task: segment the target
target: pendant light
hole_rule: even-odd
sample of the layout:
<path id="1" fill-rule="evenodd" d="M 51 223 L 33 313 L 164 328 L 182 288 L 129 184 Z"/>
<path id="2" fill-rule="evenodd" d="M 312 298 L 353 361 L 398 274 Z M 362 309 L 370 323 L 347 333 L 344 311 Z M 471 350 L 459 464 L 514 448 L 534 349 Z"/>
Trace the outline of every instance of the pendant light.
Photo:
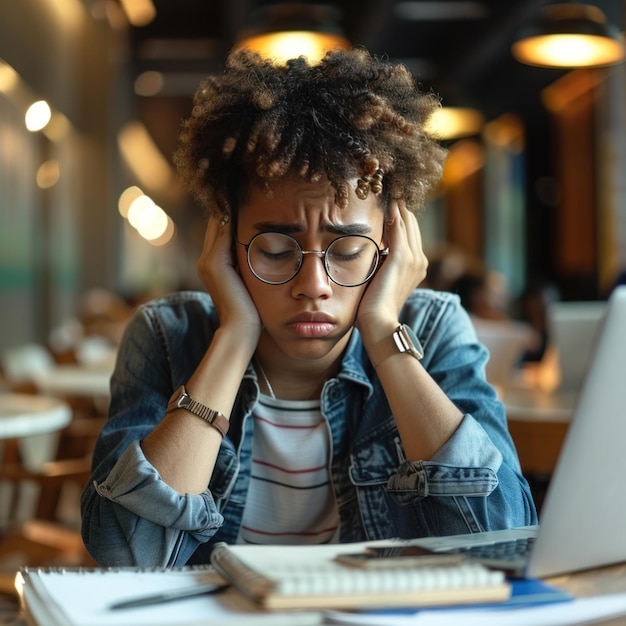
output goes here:
<path id="1" fill-rule="evenodd" d="M 433 137 L 443 141 L 449 141 L 480 134 L 484 125 L 485 121 L 484 117 L 481 112 L 474 108 L 468 107 L 456 107 L 445 106 L 433 112 L 426 125 L 425 131 Z"/>
<path id="2" fill-rule="evenodd" d="M 240 34 L 234 48 L 245 47 L 256 51 L 263 56 L 283 64 L 287 59 L 306 56 L 310 63 L 317 63 L 329 50 L 346 49 L 351 45 L 338 26 L 339 12 L 331 6 L 302 3 L 282 3 L 265 6 L 250 14 L 247 25 Z"/>
<path id="3" fill-rule="evenodd" d="M 520 33 L 520 37 L 512 46 L 512 53 L 517 60 L 528 65 L 555 68 L 601 67 L 615 64 L 624 60 L 625 51 L 623 34 L 613 25 L 608 23 L 604 14 L 598 7 L 574 3 L 560 3 L 544 7 L 538 21 L 530 25 Z"/>

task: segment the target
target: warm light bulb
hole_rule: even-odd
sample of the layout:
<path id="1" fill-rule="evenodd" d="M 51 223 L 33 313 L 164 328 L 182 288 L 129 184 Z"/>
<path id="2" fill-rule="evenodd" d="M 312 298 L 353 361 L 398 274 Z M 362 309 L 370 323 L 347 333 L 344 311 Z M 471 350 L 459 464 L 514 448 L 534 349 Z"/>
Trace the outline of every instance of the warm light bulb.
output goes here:
<path id="1" fill-rule="evenodd" d="M 34 132 L 42 130 L 47 125 L 50 120 L 52 115 L 50 107 L 46 101 L 41 100 L 32 104 L 28 109 L 25 116 L 25 121 L 26 127 L 29 131 Z"/>
<path id="2" fill-rule="evenodd" d="M 139 27 L 145 26 L 154 20 L 156 16 L 156 9 L 152 0 L 121 0 L 122 9 L 123 9 L 129 22 L 132 26 Z"/>
<path id="3" fill-rule="evenodd" d="M 150 215 L 150 219 L 138 229 L 139 234 L 145 239 L 150 240 L 156 240 L 164 234 L 167 228 L 169 219 L 166 213 L 159 207 L 155 205 L 155 210 L 152 211 Z"/>
<path id="4" fill-rule="evenodd" d="M 10 66 L 0 60 L 0 92 L 8 93 L 14 90 L 18 84 L 19 80 L 19 77 L 16 71 Z"/>
<path id="5" fill-rule="evenodd" d="M 127 218 L 130 207 L 135 200 L 140 197 L 144 195 L 142 190 L 136 186 L 130 186 L 123 191 L 120 195 L 118 202 L 118 210 L 121 216 Z"/>
<path id="6" fill-rule="evenodd" d="M 57 183 L 60 178 L 61 171 L 59 162 L 55 159 L 51 159 L 42 163 L 38 169 L 36 175 L 36 182 L 39 188 L 46 189 L 53 187 Z"/>
<path id="7" fill-rule="evenodd" d="M 444 107 L 437 110 L 432 114 L 427 123 L 425 129 L 427 133 L 436 138 L 444 140 L 453 139 L 474 135 L 480 132 L 484 123 L 484 118 L 480 112 L 472 108 L 456 107 Z"/>
<path id="8" fill-rule="evenodd" d="M 609 65 L 621 61 L 623 54 L 621 42 L 599 36 L 579 34 L 555 34 L 551 35 L 532 37 L 516 42 L 512 47 L 514 55 L 522 62 L 533 65 L 542 66 L 573 68 L 578 67 Z"/>
<path id="9" fill-rule="evenodd" d="M 149 243 L 154 246 L 162 246 L 170 242 L 173 238 L 175 234 L 176 229 L 173 221 L 167 216 L 167 225 L 165 230 L 159 237 L 151 239 L 147 239 Z"/>
<path id="10" fill-rule="evenodd" d="M 277 63 L 283 63 L 289 59 L 305 56 L 311 64 L 319 62 L 328 51 L 348 47 L 348 42 L 341 36 L 305 31 L 285 31 L 265 34 L 251 37 L 241 42 L 238 46 L 251 49 L 257 52 L 263 57 L 271 59 Z"/>
<path id="11" fill-rule="evenodd" d="M 151 198 L 145 195 L 142 195 L 138 197 L 130 204 L 128 212 L 128 221 L 135 229 L 139 230 L 150 224 L 153 216 L 157 210 L 157 206 Z"/>

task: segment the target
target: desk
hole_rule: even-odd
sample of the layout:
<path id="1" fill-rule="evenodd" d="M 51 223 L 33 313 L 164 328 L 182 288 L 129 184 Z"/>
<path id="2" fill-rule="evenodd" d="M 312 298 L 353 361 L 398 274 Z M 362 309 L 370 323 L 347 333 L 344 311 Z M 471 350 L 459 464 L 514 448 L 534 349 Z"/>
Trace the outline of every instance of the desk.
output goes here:
<path id="1" fill-rule="evenodd" d="M 568 590 L 577 598 L 598 596 L 603 594 L 626 593 L 626 563 L 612 566 L 585 571 L 546 579 L 546 582 Z M 626 616 L 594 623 L 604 626 L 624 626 L 626 622 Z"/>
<path id="2" fill-rule="evenodd" d="M 578 598 L 599 596 L 609 594 L 626 592 L 626 564 L 596 569 L 565 576 L 550 578 L 545 581 L 549 583 L 570 591 Z M 8 626 L 26 626 L 31 623 L 19 612 L 19 608 L 16 602 L 11 613 L 7 609 L 5 619 L 2 623 Z M 0 577 L 1 588 L 15 591 L 15 573 L 7 573 L 4 578 Z M 626 617 L 622 617 L 609 620 L 586 622 L 593 624 L 605 626 L 624 626 L 626 622 Z M 255 625 L 254 616 L 242 622 L 240 619 L 234 619 L 232 623 L 240 624 L 245 623 L 251 626 Z M 223 626 L 228 626 L 229 620 L 222 620 Z M 319 626 L 329 622 L 318 621 Z M 506 625 L 506 618 L 501 622 Z M 263 619 L 264 624 L 269 623 Z"/>
<path id="3" fill-rule="evenodd" d="M 58 444 L 58 432 L 68 425 L 72 418 L 72 411 L 70 406 L 59 399 L 26 394 L 0 393 L 0 440 L 17 440 L 17 449 L 24 465 L 35 469 L 55 457 Z M 0 446 L 0 452 L 5 451 Z"/>
<path id="4" fill-rule="evenodd" d="M 48 369 L 40 374 L 36 380 L 37 386 L 42 393 L 58 396 L 76 396 L 109 397 L 109 383 L 112 371 L 112 366 L 105 366 L 71 365 L 59 365 Z"/>
<path id="5" fill-rule="evenodd" d="M 517 449 L 524 474 L 550 474 L 554 469 L 568 426 L 576 405 L 577 394 L 571 392 L 547 391 L 514 387 L 508 387 L 501 390 L 500 395 L 506 409 L 508 425 Z"/>
<path id="6" fill-rule="evenodd" d="M 59 443 L 59 432 L 70 423 L 73 413 L 70 406 L 59 399 L 26 394 L 0 393 L 0 463 L 15 463 L 17 456 L 25 468 L 36 470 L 56 456 Z M 18 514 L 23 520 L 31 511 L 38 493 L 37 487 L 31 484 L 21 486 Z M 7 517 L 13 509 L 14 489 L 9 485 L 0 484 L 0 527 L 4 528 L 7 523 Z"/>
<path id="7" fill-rule="evenodd" d="M 71 408 L 65 403 L 55 398 L 24 394 L 0 393 L 0 439 L 12 439 L 47 434 L 60 430 L 70 423 L 72 416 Z"/>

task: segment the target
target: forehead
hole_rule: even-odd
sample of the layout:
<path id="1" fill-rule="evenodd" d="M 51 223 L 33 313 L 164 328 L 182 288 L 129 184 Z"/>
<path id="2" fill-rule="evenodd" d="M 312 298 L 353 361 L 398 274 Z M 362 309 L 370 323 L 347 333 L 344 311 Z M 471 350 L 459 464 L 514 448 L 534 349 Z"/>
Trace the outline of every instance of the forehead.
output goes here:
<path id="1" fill-rule="evenodd" d="M 358 199 L 355 193 L 356 181 L 348 181 L 348 201 L 345 207 L 338 206 L 336 202 L 337 191 L 327 180 L 311 182 L 295 177 L 291 177 L 272 183 L 270 191 L 256 185 L 251 186 L 245 199 L 240 206 L 239 221 L 277 221 L 275 222 L 310 224 L 311 220 L 316 220 L 322 223 L 349 223 L 360 222 L 377 224 L 383 220 L 383 210 L 376 196 L 372 193 L 364 200 Z"/>

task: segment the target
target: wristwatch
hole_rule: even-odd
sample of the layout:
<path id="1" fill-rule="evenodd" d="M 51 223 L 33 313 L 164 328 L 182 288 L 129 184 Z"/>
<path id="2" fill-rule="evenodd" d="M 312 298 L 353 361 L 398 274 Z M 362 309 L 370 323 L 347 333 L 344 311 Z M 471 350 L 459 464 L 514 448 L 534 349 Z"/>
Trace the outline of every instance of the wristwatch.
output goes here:
<path id="1" fill-rule="evenodd" d="M 388 336 L 380 342 L 374 349 L 373 353 L 378 355 L 378 361 L 373 363 L 375 370 L 385 361 L 391 357 L 400 354 L 408 354 L 418 360 L 422 360 L 424 353 L 423 348 L 419 340 L 413 331 L 408 325 L 400 324 L 393 333 L 393 343 Z"/>
<path id="2" fill-rule="evenodd" d="M 394 332 L 393 336 L 396 346 L 401 353 L 407 353 L 419 360 L 423 359 L 424 353 L 422 345 L 412 329 L 407 324 L 400 324 Z"/>
<path id="3" fill-rule="evenodd" d="M 184 409 L 199 417 L 204 420 L 220 432 L 223 438 L 226 436 L 230 424 L 228 419 L 223 414 L 216 410 L 210 408 L 191 398 L 184 385 L 181 385 L 174 393 L 171 397 L 167 407 L 167 414 L 179 408 Z"/>

